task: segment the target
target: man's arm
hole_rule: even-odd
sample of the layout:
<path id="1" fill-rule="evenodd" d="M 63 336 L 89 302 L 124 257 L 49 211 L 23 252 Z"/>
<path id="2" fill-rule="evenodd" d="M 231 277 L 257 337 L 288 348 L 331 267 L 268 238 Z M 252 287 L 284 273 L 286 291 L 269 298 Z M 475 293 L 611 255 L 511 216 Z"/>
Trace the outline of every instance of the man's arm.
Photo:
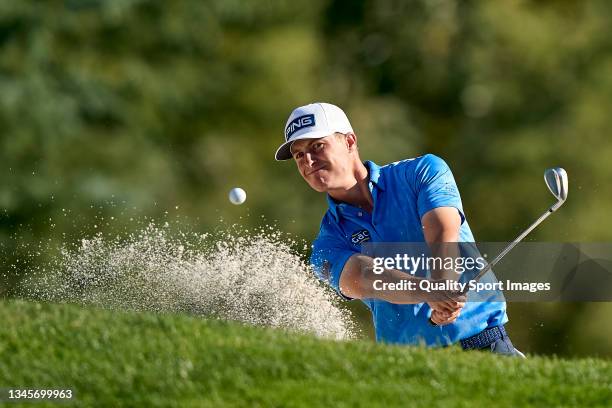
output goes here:
<path id="1" fill-rule="evenodd" d="M 461 217 L 457 209 L 453 207 L 439 207 L 431 210 L 424 214 L 421 220 L 425 239 L 431 250 L 433 257 L 437 257 L 445 259 L 449 257 L 455 259 L 461 256 L 457 244 L 459 237 L 459 229 L 461 225 Z M 432 321 L 439 325 L 452 323 L 459 315 L 464 303 L 458 303 L 455 308 L 449 309 L 447 304 L 435 302 L 427 302 L 433 310 L 432 317 Z M 450 269 L 432 270 L 432 278 L 436 279 L 457 280 L 459 276 L 454 270 Z"/>
<path id="2" fill-rule="evenodd" d="M 393 269 L 384 269 L 381 274 L 374 274 L 373 269 L 373 258 L 356 253 L 347 260 L 340 277 L 340 290 L 345 296 L 356 299 L 378 299 L 397 304 L 413 304 L 425 302 L 435 302 L 447 310 L 455 310 L 464 299 L 464 295 L 455 292 L 435 291 L 427 292 L 419 289 L 419 283 L 423 278 L 416 277 L 401 271 Z M 398 283 L 405 281 L 414 282 L 414 290 L 377 290 L 374 286 L 375 280 L 379 280 L 383 283 Z"/>
<path id="3" fill-rule="evenodd" d="M 457 209 L 453 207 L 439 207 L 431 210 L 424 214 L 421 220 L 425 239 L 428 244 L 446 242 L 458 242 L 459 236 L 459 231 L 461 224 L 461 217 Z"/>
<path id="4" fill-rule="evenodd" d="M 430 248 L 433 257 L 438 257 L 442 259 L 449 257 L 455 259 L 460 257 L 459 247 L 455 244 L 459 241 L 459 229 L 461 225 L 461 217 L 456 208 L 450 207 L 440 207 L 431 210 L 424 214 L 421 220 L 425 240 Z M 457 280 L 459 276 L 453 269 L 441 269 L 432 271 L 432 278 L 439 279 Z"/>

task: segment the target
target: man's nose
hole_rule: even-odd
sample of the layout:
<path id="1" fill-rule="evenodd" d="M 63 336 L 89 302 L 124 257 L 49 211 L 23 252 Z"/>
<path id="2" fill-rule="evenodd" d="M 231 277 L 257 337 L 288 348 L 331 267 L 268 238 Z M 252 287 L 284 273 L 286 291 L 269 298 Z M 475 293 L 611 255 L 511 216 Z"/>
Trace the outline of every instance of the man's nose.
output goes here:
<path id="1" fill-rule="evenodd" d="M 311 167 L 314 162 L 314 160 L 312 158 L 312 154 L 309 152 L 305 154 L 305 156 L 306 164 Z"/>

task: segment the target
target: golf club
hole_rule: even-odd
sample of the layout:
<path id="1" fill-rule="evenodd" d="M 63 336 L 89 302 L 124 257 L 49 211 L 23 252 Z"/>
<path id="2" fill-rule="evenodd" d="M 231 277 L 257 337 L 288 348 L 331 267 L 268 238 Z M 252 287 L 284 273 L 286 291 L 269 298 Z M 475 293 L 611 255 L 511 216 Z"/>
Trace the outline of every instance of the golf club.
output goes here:
<path id="1" fill-rule="evenodd" d="M 558 209 L 566 201 L 568 194 L 568 177 L 566 171 L 560 167 L 546 169 L 544 176 L 545 182 L 548 188 L 558 201 L 552 206 L 530 226 L 513 241 L 492 261 L 483 268 L 474 279 L 477 281 L 480 279 L 508 253 L 534 229 L 552 213 Z"/>
<path id="2" fill-rule="evenodd" d="M 480 270 L 478 274 L 473 280 L 478 281 L 494 266 L 535 228 L 551 214 L 559 208 L 566 201 L 568 193 L 568 179 L 566 171 L 561 167 L 547 169 L 544 174 L 545 183 L 550 191 L 557 200 L 551 207 L 513 241 L 492 261 Z M 430 324 L 437 326 L 430 317 L 429 319 Z"/>

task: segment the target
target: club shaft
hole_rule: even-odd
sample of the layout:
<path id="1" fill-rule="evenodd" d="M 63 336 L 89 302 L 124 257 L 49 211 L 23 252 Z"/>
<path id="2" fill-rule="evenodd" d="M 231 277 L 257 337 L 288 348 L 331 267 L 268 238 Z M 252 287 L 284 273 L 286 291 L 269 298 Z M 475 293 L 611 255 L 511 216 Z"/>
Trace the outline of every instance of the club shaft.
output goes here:
<path id="1" fill-rule="evenodd" d="M 535 228 L 551 214 L 555 210 L 549 209 L 532 224 L 523 232 L 516 238 L 494 259 L 484 267 L 474 279 L 474 280 L 478 281 L 485 274 L 494 266 Z"/>

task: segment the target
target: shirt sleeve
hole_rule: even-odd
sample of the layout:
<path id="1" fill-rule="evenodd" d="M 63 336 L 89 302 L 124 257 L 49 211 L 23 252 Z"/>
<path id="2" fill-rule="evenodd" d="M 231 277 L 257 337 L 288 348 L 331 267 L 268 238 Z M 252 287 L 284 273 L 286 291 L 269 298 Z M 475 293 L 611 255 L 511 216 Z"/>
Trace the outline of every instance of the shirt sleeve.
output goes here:
<path id="1" fill-rule="evenodd" d="M 415 169 L 414 178 L 414 183 L 417 194 L 417 204 L 419 216 L 421 219 L 425 213 L 435 208 L 442 207 L 453 207 L 457 209 L 461 217 L 461 223 L 465 222 L 465 217 L 462 206 L 460 195 L 455 180 L 449 167 L 443 159 L 432 154 L 428 154 L 421 158 Z"/>
<path id="2" fill-rule="evenodd" d="M 328 233 L 322 231 L 313 244 L 313 249 L 310 261 L 318 278 L 328 284 L 341 296 L 345 299 L 352 299 L 343 295 L 339 287 L 340 277 L 343 269 L 348 259 L 357 252 L 352 249 L 338 237 L 333 236 Z"/>

